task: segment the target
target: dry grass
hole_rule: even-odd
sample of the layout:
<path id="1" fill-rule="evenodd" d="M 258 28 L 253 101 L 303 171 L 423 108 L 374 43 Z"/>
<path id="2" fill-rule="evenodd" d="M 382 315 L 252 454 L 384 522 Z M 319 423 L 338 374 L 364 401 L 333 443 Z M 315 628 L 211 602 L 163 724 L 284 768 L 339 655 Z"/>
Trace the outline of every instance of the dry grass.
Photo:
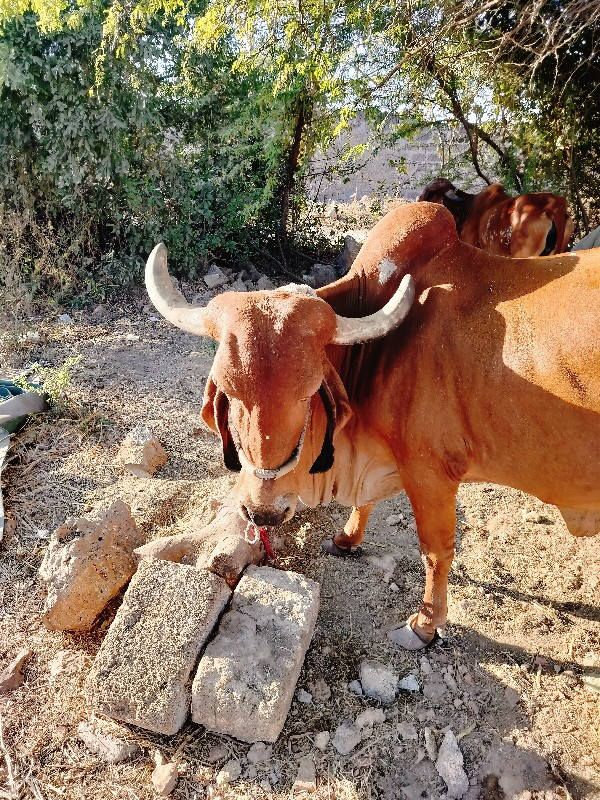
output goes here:
<path id="1" fill-rule="evenodd" d="M 421 695 L 404 695 L 386 711 L 387 719 L 348 758 L 313 748 L 314 733 L 329 730 L 373 704 L 347 691 L 363 657 L 376 658 L 404 673 L 420 673 L 420 656 L 398 650 L 384 634 L 416 607 L 422 587 L 422 570 L 409 506 L 403 496 L 379 506 L 368 527 L 365 548 L 368 560 L 339 561 L 319 554 L 319 541 L 343 523 L 346 512 L 338 506 L 302 513 L 283 529 L 281 566 L 302 571 L 322 583 L 322 602 L 317 629 L 300 678 L 303 689 L 321 676 L 333 690 L 331 700 L 305 705 L 295 701 L 268 768 L 228 786 L 217 786 L 215 776 L 223 761 L 211 766 L 207 756 L 212 745 L 225 743 L 229 756 L 243 759 L 249 746 L 190 724 L 174 738 L 132 730 L 145 755 L 130 763 L 110 766 L 95 759 L 77 738 L 77 724 L 90 715 L 81 686 L 118 602 L 105 613 L 94 633 L 74 635 L 47 631 L 39 620 L 44 598 L 36 574 L 46 546 L 46 533 L 66 518 L 132 489 L 112 465 L 118 444 L 133 424 L 149 424 L 165 445 L 171 460 L 140 497 L 138 513 L 148 538 L 176 531 L 194 519 L 200 524 L 211 514 L 211 497 L 222 498 L 228 485 L 213 438 L 199 429 L 200 397 L 213 354 L 213 347 L 127 308 L 116 308 L 98 325 L 81 313 L 73 326 L 62 327 L 51 321 L 31 321 L 41 340 L 13 347 L 13 338 L 3 337 L 0 362 L 13 375 L 34 361 L 57 366 L 75 351 L 84 356 L 71 388 L 72 398 L 105 420 L 101 426 L 80 427 L 80 422 L 40 415 L 19 435 L 3 479 L 9 523 L 0 566 L 0 667 L 25 643 L 34 650 L 23 687 L 1 697 L 0 797 L 12 800 L 152 798 L 150 753 L 156 748 L 180 762 L 182 775 L 173 799 L 288 798 L 301 755 L 314 756 L 319 780 L 315 800 L 382 798 L 441 798 L 445 788 L 428 758 L 422 758 L 422 741 L 403 741 L 396 728 L 398 721 L 434 728 L 439 741 L 446 727 L 467 733 L 461 741 L 467 773 L 474 783 L 469 798 L 495 798 L 488 777 L 500 766 L 517 787 L 524 779 L 534 799 L 600 798 L 600 723 L 598 697 L 581 685 L 580 674 L 600 664 L 599 541 L 571 539 L 554 510 L 512 490 L 466 485 L 460 492 L 460 547 L 452 573 L 449 638 L 426 652 L 433 669 L 453 676 L 461 688 L 435 701 Z M 543 509 L 552 524 L 522 523 L 523 509 Z M 407 523 L 390 529 L 384 519 L 401 510 Z M 392 577 L 386 576 L 385 559 L 393 559 Z M 264 780 L 277 779 L 267 791 Z M 141 338 L 127 342 L 130 331 Z"/>

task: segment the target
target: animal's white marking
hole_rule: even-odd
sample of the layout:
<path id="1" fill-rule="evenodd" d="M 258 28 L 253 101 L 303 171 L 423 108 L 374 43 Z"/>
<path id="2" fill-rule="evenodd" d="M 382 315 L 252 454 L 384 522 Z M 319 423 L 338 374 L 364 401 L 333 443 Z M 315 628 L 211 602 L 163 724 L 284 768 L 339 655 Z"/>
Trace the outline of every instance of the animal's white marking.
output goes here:
<path id="1" fill-rule="evenodd" d="M 398 268 L 396 264 L 390 259 L 384 258 L 377 266 L 379 273 L 379 278 L 378 280 L 379 284 L 383 284 L 387 282 Z"/>

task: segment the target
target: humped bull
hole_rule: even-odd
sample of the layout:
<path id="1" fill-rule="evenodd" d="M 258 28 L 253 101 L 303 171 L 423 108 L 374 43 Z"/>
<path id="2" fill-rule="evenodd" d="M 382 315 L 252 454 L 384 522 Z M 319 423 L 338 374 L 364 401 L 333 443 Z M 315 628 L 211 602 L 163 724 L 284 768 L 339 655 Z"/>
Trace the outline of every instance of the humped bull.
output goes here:
<path id="1" fill-rule="evenodd" d="M 423 191 L 418 200 L 443 204 L 453 215 L 461 241 L 494 254 L 517 258 L 564 253 L 575 228 L 568 213 L 565 197 L 545 192 L 524 194 L 514 197 L 507 195 L 502 184 L 492 184 L 476 194 L 471 194 L 458 189 L 446 178 L 436 178 Z"/>
<path id="2" fill-rule="evenodd" d="M 374 227 L 347 276 L 319 290 L 293 285 L 270 291 L 221 294 L 201 308 L 190 305 L 171 283 L 164 245 L 158 245 L 147 260 L 147 290 L 158 311 L 179 328 L 215 339 L 219 345 L 206 386 L 202 417 L 221 440 L 226 467 L 240 473 L 236 488 L 240 515 L 260 526 L 272 526 L 292 518 L 299 498 L 310 507 L 336 500 L 352 509 L 348 523 L 327 545 L 331 553 L 347 554 L 361 542 L 373 504 L 405 491 L 412 506 L 427 574 L 421 607 L 391 638 L 410 650 L 427 645 L 446 620 L 447 578 L 454 552 L 457 490 L 461 482 L 484 481 L 514 487 L 558 506 L 571 533 L 582 537 L 600 532 L 600 253 L 592 251 L 519 261 L 491 256 L 460 241 L 451 214 L 439 204 L 417 203 L 395 208 Z"/>

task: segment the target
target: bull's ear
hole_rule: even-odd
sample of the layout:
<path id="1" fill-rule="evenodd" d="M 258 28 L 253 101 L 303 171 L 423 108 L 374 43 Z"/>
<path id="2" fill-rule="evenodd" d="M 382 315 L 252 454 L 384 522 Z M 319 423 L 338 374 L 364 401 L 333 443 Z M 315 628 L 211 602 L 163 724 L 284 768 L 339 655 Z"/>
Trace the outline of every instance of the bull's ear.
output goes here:
<path id="1" fill-rule="evenodd" d="M 201 412 L 201 416 L 204 422 L 210 430 L 217 434 L 219 433 L 215 418 L 214 409 L 214 402 L 217 391 L 217 387 L 210 373 L 205 387 Z"/>
<path id="2" fill-rule="evenodd" d="M 332 468 L 334 460 L 334 451 L 333 436 L 335 431 L 336 417 L 336 412 L 335 405 L 331 391 L 324 380 L 319 389 L 319 394 L 325 410 L 327 419 L 326 430 L 321 451 L 319 455 L 309 470 L 310 474 L 322 473 L 327 471 Z"/>
<path id="3" fill-rule="evenodd" d="M 235 444 L 232 438 L 228 423 L 229 407 L 229 399 L 225 393 L 217 390 L 213 401 L 214 418 L 222 444 L 224 464 L 229 471 L 241 472 L 241 465 Z"/>
<path id="4" fill-rule="evenodd" d="M 334 445 L 333 440 L 335 432 L 341 430 L 348 421 L 352 414 L 352 410 L 343 384 L 338 374 L 331 364 L 327 364 L 325 371 L 325 379 L 318 391 L 326 413 L 327 423 L 323 444 L 319 455 L 309 470 L 311 474 L 326 472 L 333 466 L 334 456 Z"/>

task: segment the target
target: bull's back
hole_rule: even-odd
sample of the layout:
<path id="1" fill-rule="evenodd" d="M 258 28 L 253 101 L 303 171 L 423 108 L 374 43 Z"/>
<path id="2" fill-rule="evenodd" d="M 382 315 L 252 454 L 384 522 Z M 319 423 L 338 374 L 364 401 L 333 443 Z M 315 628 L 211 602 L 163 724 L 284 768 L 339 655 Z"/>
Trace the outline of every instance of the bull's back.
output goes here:
<path id="1" fill-rule="evenodd" d="M 473 465 L 474 477 L 514 486 L 560 506 L 600 508 L 600 256 L 592 254 L 588 259 L 570 256 L 528 261 L 513 265 L 520 273 L 493 286 L 496 301 L 493 313 L 486 313 L 485 303 L 481 304 L 478 315 L 479 334 L 487 338 L 488 353 L 482 363 L 485 387 L 479 417 L 474 423 L 483 446 L 477 449 L 479 463 Z M 539 269 L 547 269 L 546 279 Z"/>

